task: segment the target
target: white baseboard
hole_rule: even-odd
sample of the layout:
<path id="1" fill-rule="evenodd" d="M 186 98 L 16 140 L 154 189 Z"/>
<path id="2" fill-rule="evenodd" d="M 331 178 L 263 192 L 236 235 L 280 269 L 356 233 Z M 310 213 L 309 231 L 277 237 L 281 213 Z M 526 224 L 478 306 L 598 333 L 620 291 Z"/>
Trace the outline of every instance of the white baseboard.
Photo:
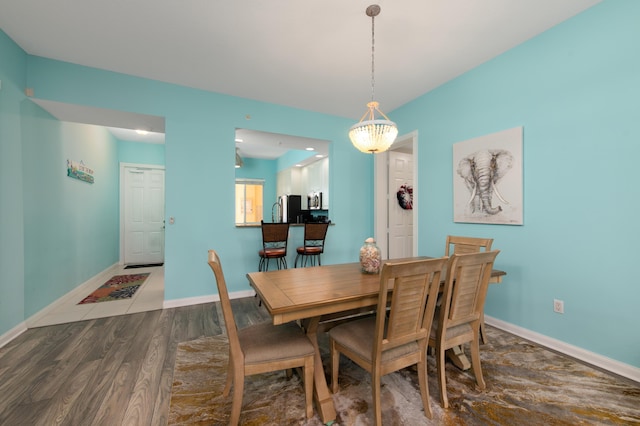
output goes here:
<path id="1" fill-rule="evenodd" d="M 17 337 L 28 329 L 26 322 L 21 322 L 13 328 L 8 331 L 0 336 L 0 348 L 1 348 Z"/>
<path id="2" fill-rule="evenodd" d="M 177 299 L 170 300 L 163 303 L 163 309 L 174 308 L 186 306 L 199 304 L 216 302 L 220 300 L 219 295 L 209 295 L 189 298 Z M 242 291 L 234 292 L 229 294 L 230 299 L 243 298 L 247 297 L 251 297 L 255 295 L 255 291 L 251 290 L 246 290 Z"/>
<path id="3" fill-rule="evenodd" d="M 564 342 L 503 321 L 489 316 L 485 315 L 485 322 L 490 325 L 503 330 L 551 349 L 613 373 L 627 378 L 640 383 L 640 368 L 632 366 L 569 344 Z"/>
<path id="4" fill-rule="evenodd" d="M 27 325 L 31 325 L 36 324 L 48 314 L 55 310 L 71 298 L 77 297 L 79 301 L 102 284 L 112 276 L 113 270 L 119 268 L 119 263 L 115 263 L 97 274 L 45 307 L 25 320 Z"/>

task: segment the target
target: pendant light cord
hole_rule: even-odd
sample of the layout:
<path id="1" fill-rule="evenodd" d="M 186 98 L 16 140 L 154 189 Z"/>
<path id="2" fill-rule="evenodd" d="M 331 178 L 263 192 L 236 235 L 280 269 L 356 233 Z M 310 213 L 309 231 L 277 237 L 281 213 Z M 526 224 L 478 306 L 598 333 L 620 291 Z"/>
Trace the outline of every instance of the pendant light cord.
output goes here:
<path id="1" fill-rule="evenodd" d="M 375 35 L 374 27 L 375 15 L 371 15 L 372 21 L 372 45 L 371 54 L 372 58 L 371 63 L 371 97 L 371 101 L 374 101 L 375 94 L 374 91 L 375 84 L 374 73 L 374 68 L 375 60 L 374 62 L 375 50 L 375 38 L 374 33 Z"/>

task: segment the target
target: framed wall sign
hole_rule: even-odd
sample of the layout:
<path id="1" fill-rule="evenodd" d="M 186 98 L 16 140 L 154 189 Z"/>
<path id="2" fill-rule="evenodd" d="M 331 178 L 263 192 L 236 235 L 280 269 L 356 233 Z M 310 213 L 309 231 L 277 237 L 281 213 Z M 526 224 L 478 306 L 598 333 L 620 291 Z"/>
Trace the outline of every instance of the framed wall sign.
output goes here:
<path id="1" fill-rule="evenodd" d="M 92 184 L 94 183 L 94 171 L 90 168 L 84 165 L 83 161 L 74 161 L 67 158 L 67 176 L 76 179 Z"/>

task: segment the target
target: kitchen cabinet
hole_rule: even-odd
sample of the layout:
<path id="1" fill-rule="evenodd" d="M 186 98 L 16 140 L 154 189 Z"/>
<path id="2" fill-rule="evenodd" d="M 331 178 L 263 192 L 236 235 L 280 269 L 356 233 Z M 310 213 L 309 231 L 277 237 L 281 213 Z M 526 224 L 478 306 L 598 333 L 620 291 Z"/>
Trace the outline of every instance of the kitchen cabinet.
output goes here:
<path id="1" fill-rule="evenodd" d="M 323 202 L 322 209 L 329 209 L 329 188 L 328 183 L 329 179 L 328 166 L 329 160 L 328 158 L 324 158 L 309 165 L 303 168 L 301 177 L 302 185 L 302 191 L 305 196 L 313 192 L 321 192 L 323 195 Z M 303 207 L 308 208 L 308 205 Z"/>
<path id="2" fill-rule="evenodd" d="M 279 172 L 277 174 L 276 190 L 278 196 L 282 195 L 299 194 L 303 194 L 302 173 L 302 169 L 293 167 Z"/>
<path id="3" fill-rule="evenodd" d="M 321 192 L 323 201 L 322 209 L 329 209 L 329 158 L 324 158 L 304 167 L 294 167 L 278 172 L 276 186 L 278 195 L 298 194 L 302 195 L 302 209 L 308 209 L 307 200 L 307 195 L 312 192 Z"/>

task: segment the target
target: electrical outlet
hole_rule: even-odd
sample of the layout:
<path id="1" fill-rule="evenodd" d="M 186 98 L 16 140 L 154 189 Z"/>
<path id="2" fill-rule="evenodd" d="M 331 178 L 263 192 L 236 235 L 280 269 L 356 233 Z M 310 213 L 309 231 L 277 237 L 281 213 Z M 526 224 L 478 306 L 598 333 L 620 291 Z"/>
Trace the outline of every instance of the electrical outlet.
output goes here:
<path id="1" fill-rule="evenodd" d="M 564 303 L 562 300 L 554 299 L 554 303 L 553 308 L 554 308 L 554 312 L 562 314 L 564 313 Z"/>

